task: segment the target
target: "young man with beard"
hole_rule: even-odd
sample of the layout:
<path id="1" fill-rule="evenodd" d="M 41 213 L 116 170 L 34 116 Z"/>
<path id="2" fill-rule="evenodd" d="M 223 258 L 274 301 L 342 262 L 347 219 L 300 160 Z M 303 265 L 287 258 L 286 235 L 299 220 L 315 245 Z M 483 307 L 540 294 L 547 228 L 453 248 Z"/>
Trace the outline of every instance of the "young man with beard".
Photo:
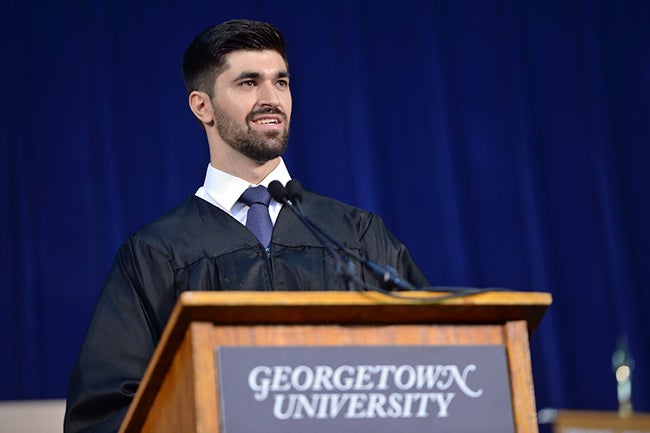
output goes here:
<path id="1" fill-rule="evenodd" d="M 291 179 L 282 157 L 288 141 L 292 103 L 289 74 L 283 37 L 271 24 L 244 20 L 232 20 L 213 27 L 198 35 L 184 54 L 183 71 L 191 109 L 205 131 L 210 149 L 210 160 L 204 184 L 197 192 L 170 212 L 132 235 L 119 250 L 97 304 L 70 382 L 64 426 L 64 432 L 116 432 L 121 423 L 179 294 L 191 290 L 343 290 L 345 285 L 335 270 L 335 260 L 291 211 L 272 199 L 268 205 L 273 232 L 270 239 L 259 239 L 246 225 L 249 206 L 239 199 L 246 190 L 259 185 L 267 187 L 273 179 L 285 184 Z M 404 246 L 385 228 L 379 217 L 368 212 L 304 190 L 302 207 L 310 219 L 336 237 L 348 248 L 374 261 L 395 268 L 402 277 L 420 288 L 429 285 Z M 360 265 L 356 277 L 372 285 L 382 284 Z"/>

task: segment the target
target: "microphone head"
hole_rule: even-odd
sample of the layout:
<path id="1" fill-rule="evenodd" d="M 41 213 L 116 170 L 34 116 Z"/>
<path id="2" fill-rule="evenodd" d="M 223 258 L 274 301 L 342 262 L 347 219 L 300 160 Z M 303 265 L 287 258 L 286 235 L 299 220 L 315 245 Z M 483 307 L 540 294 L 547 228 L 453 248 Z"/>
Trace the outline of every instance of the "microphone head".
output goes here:
<path id="1" fill-rule="evenodd" d="M 273 180 L 269 185 L 267 189 L 269 193 L 273 199 L 280 203 L 284 203 L 288 199 L 289 195 L 287 189 L 277 180 Z"/>
<path id="2" fill-rule="evenodd" d="M 293 202 L 302 202 L 302 186 L 298 180 L 292 179 L 287 183 L 286 188 L 288 195 L 289 199 Z"/>

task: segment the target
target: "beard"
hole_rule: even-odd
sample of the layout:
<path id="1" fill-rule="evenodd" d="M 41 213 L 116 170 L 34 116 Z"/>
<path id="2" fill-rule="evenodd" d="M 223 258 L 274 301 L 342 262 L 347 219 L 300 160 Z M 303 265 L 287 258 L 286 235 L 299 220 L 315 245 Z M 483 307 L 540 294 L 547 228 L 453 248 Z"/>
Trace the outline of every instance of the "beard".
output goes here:
<path id="1" fill-rule="evenodd" d="M 264 163 L 280 156 L 285 152 L 288 143 L 289 135 L 289 121 L 286 115 L 276 108 L 269 108 L 250 112 L 246 117 L 245 127 L 239 124 L 230 116 L 226 112 L 215 105 L 214 110 L 214 114 L 216 122 L 217 130 L 220 136 L 230 147 L 248 158 L 260 163 Z M 250 123 L 253 118 L 262 114 L 276 114 L 282 116 L 283 119 L 284 129 L 280 131 L 273 131 L 261 132 L 253 130 L 250 126 Z"/>

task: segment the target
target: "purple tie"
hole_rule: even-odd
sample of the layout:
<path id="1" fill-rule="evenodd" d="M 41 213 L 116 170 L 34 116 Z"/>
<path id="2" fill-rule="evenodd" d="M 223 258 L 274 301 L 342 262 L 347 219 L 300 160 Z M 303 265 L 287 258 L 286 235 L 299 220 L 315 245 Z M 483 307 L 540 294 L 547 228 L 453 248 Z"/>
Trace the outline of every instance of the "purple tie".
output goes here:
<path id="1" fill-rule="evenodd" d="M 247 216 L 246 225 L 253 234 L 257 237 L 261 244 L 265 247 L 269 245 L 273 228 L 273 224 L 270 217 L 268 208 L 271 198 L 270 194 L 264 186 L 250 187 L 241 195 L 239 201 L 249 206 Z"/>

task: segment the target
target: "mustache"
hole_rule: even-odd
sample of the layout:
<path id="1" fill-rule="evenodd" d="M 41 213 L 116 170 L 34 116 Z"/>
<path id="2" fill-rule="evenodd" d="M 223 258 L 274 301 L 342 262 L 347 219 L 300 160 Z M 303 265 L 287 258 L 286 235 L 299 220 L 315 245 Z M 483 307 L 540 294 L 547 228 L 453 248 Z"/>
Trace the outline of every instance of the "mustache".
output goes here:
<path id="1" fill-rule="evenodd" d="M 262 115 L 266 115 L 270 114 L 277 115 L 281 116 L 284 121 L 287 121 L 287 117 L 285 113 L 281 110 L 277 108 L 273 107 L 268 107 L 253 111 L 251 111 L 246 117 L 246 121 L 251 121 L 256 117 Z"/>

